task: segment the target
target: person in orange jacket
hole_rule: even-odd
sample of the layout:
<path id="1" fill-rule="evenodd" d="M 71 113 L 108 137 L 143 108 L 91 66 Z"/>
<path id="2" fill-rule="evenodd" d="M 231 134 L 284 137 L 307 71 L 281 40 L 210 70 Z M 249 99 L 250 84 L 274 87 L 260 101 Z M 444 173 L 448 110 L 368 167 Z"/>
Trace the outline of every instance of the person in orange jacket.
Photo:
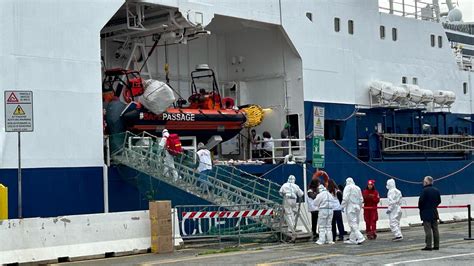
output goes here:
<path id="1" fill-rule="evenodd" d="M 369 180 L 367 187 L 363 192 L 364 206 L 364 218 L 366 225 L 366 234 L 369 240 L 376 239 L 377 235 L 376 234 L 376 223 L 378 219 L 377 205 L 380 201 L 380 197 L 378 192 L 375 188 L 375 180 Z"/>

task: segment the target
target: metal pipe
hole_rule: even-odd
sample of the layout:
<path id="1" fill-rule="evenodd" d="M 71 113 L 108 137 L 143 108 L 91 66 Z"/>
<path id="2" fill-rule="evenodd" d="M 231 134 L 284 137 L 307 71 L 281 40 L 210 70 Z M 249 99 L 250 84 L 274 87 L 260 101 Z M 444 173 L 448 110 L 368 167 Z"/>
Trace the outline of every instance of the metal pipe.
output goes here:
<path id="1" fill-rule="evenodd" d="M 467 205 L 468 211 L 468 238 L 464 238 L 464 240 L 474 240 L 472 237 L 471 228 L 472 230 L 471 225 L 471 219 L 472 221 L 471 212 L 471 204 L 469 204 Z"/>

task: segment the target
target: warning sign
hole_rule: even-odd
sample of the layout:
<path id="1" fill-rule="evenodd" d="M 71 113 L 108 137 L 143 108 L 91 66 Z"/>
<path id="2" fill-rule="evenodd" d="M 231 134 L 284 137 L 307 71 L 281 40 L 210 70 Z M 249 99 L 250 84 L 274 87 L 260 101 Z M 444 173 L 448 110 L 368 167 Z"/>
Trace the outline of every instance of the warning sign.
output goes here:
<path id="1" fill-rule="evenodd" d="M 18 99 L 14 93 L 13 91 L 8 98 L 7 102 L 10 103 L 17 103 L 19 102 Z"/>
<path id="2" fill-rule="evenodd" d="M 19 105 L 18 105 L 13 114 L 14 115 L 25 115 L 25 113 L 21 106 Z"/>
<path id="3" fill-rule="evenodd" d="M 33 91 L 4 91 L 5 109 L 5 126 L 6 132 L 33 132 Z"/>
<path id="4" fill-rule="evenodd" d="M 325 152 L 324 145 L 325 141 L 324 136 L 324 121 L 325 117 L 324 114 L 325 110 L 324 107 L 314 106 L 313 111 L 313 123 L 314 121 L 313 130 L 313 144 L 312 155 L 313 161 L 312 166 L 315 168 L 325 168 Z"/>

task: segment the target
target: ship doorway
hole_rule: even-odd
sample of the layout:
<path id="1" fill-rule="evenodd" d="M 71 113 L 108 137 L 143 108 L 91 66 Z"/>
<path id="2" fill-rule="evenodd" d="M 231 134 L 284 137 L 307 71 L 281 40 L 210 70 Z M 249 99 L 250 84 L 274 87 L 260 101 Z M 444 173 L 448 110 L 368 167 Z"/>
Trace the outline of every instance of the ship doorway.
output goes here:
<path id="1" fill-rule="evenodd" d="M 236 107 L 254 104 L 261 106 L 265 111 L 265 117 L 262 123 L 254 128 L 260 136 L 265 130 L 275 138 L 280 138 L 280 133 L 287 122 L 291 125 L 291 135 L 295 137 L 304 136 L 303 105 L 302 63 L 300 57 L 280 26 L 261 22 L 223 16 L 214 13 L 210 23 L 203 25 L 204 19 L 208 15 L 190 10 L 188 14 L 180 14 L 178 7 L 126 2 L 101 31 L 101 56 L 103 64 L 103 73 L 108 69 L 119 68 L 139 71 L 143 79 L 152 79 L 169 84 L 173 91 L 175 98 L 189 102 L 190 98 L 193 94 L 191 74 L 198 66 L 206 65 L 214 71 L 216 83 L 221 99 L 230 98 Z M 244 159 L 248 158 L 248 129 L 243 127 L 240 131 L 235 133 L 233 139 L 226 135 L 224 139 L 231 141 L 232 145 L 228 145 L 223 149 L 233 157 Z M 212 80 L 199 80 L 195 85 L 199 88 L 213 88 Z M 127 95 L 118 95 L 121 105 L 117 109 L 125 108 L 128 103 Z M 127 124 L 115 126 L 113 132 L 127 130 Z M 228 130 L 222 126 L 215 134 L 223 134 Z M 195 129 L 187 132 L 176 132 L 183 135 L 195 134 Z M 158 127 L 154 128 L 158 136 L 164 126 Z M 223 147 L 217 147 L 214 152 L 219 153 Z M 104 102 L 104 110 L 111 109 Z M 120 118 L 115 120 L 120 123 Z"/>

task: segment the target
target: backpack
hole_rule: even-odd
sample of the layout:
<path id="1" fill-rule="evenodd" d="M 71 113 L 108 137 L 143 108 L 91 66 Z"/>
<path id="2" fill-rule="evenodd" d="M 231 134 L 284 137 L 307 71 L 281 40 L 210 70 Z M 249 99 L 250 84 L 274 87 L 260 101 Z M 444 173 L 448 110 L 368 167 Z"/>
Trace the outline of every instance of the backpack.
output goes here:
<path id="1" fill-rule="evenodd" d="M 176 134 L 170 134 L 166 141 L 166 148 L 169 153 L 173 156 L 176 156 L 182 153 L 183 151 L 182 145 L 178 135 Z"/>

